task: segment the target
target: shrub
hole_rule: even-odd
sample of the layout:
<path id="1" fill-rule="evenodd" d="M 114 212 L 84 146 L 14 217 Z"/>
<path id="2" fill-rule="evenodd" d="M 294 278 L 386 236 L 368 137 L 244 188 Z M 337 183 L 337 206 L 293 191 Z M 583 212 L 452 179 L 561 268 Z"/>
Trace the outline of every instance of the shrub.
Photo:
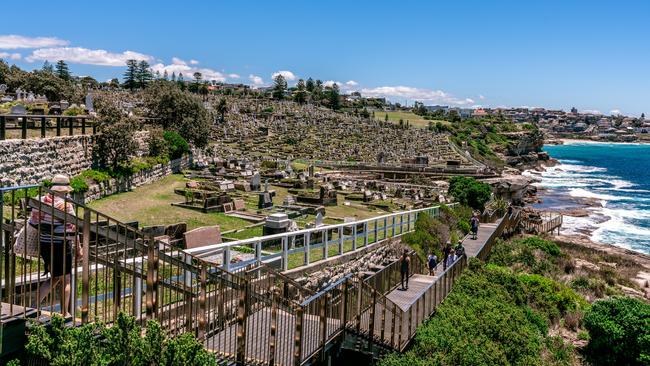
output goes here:
<path id="1" fill-rule="evenodd" d="M 584 324 L 589 334 L 590 340 L 585 350 L 587 356 L 594 365 L 619 365 L 650 364 L 650 305 L 636 299 L 625 297 L 619 297 L 596 301 L 584 317 Z"/>
<path id="2" fill-rule="evenodd" d="M 463 205 L 467 205 L 474 209 L 483 210 L 486 202 L 490 199 L 491 193 L 491 188 L 489 184 L 478 181 L 471 177 L 458 176 L 450 178 L 448 192 L 455 200 Z"/>
<path id="3" fill-rule="evenodd" d="M 107 173 L 108 172 L 91 169 L 81 172 L 80 176 L 86 179 L 88 179 L 92 180 L 97 183 L 101 183 L 108 182 L 111 178 L 111 176 Z"/>
<path id="4" fill-rule="evenodd" d="M 74 176 L 70 181 L 70 185 L 74 192 L 84 192 L 88 191 L 89 187 L 85 179 L 81 176 Z"/>
<path id="5" fill-rule="evenodd" d="M 177 133 L 173 131 L 166 131 L 162 134 L 164 139 L 168 144 L 169 154 L 169 158 L 173 160 L 181 157 L 185 154 L 189 152 L 189 146 L 186 140 L 182 136 Z"/>
<path id="6" fill-rule="evenodd" d="M 29 355 L 34 356 L 54 366 L 117 365 L 149 366 L 178 365 L 216 365 L 216 358 L 201 345 L 192 334 L 183 334 L 173 339 L 168 339 L 159 323 L 152 321 L 148 321 L 144 333 L 133 317 L 120 313 L 112 326 L 108 327 L 98 323 L 88 324 L 78 327 L 66 327 L 61 316 L 54 315 L 49 327 L 35 322 L 30 328 L 26 350 Z"/>
<path id="7" fill-rule="evenodd" d="M 156 130 L 150 131 L 149 139 L 148 142 L 149 156 L 156 157 L 169 157 L 169 148 L 167 142 L 163 136 L 162 130 Z"/>

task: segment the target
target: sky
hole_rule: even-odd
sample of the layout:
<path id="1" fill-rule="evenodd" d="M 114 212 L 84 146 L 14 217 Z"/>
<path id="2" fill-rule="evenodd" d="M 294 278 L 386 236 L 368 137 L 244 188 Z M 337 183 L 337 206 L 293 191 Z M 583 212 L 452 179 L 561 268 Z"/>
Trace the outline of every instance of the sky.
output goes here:
<path id="1" fill-rule="evenodd" d="M 568 110 L 574 106 L 580 110 L 612 114 L 638 115 L 650 112 L 650 1 L 634 0 L 602 1 L 563 0 L 529 1 L 409 1 L 355 1 L 351 0 L 303 1 L 144 1 L 45 1 L 33 0 L 28 3 L 13 1 L 3 4 L 0 26 L 0 57 L 25 69 L 41 68 L 44 61 L 66 60 L 75 75 L 91 75 L 101 81 L 122 76 L 127 58 L 146 59 L 157 71 L 182 72 L 187 79 L 197 70 L 207 79 L 260 86 L 271 85 L 273 74 L 282 73 L 291 85 L 301 78 L 311 77 L 339 84 L 345 92 L 358 91 L 367 96 L 384 96 L 393 101 L 411 104 L 418 99 L 428 105 L 439 104 L 463 107 L 540 107 Z"/>

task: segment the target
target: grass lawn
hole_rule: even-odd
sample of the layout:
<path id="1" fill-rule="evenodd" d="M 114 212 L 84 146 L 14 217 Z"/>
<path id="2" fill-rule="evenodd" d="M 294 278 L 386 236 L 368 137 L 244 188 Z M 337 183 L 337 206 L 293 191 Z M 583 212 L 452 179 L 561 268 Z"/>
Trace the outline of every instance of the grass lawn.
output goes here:
<path id="1" fill-rule="evenodd" d="M 249 222 L 238 218 L 230 217 L 218 212 L 212 213 L 206 213 L 184 208 L 171 206 L 171 203 L 183 202 L 184 198 L 174 193 L 174 189 L 184 187 L 186 180 L 182 175 L 170 175 L 156 182 L 136 188 L 132 191 L 114 195 L 89 203 L 90 207 L 121 221 L 138 221 L 141 226 L 168 224 L 186 222 L 189 229 L 211 225 L 220 225 L 222 231 L 242 228 L 250 224 Z"/>
<path id="2" fill-rule="evenodd" d="M 381 111 L 375 111 L 375 119 L 379 120 L 384 121 L 387 113 L 388 117 L 388 121 L 393 123 L 398 124 L 400 119 L 404 120 L 404 124 L 408 120 L 410 125 L 415 127 L 422 128 L 428 128 L 430 122 L 439 122 L 436 120 L 426 120 L 421 116 L 415 114 L 411 112 L 403 111 L 389 111 L 385 112 Z M 449 123 L 446 121 L 440 121 L 441 123 L 445 124 Z"/>

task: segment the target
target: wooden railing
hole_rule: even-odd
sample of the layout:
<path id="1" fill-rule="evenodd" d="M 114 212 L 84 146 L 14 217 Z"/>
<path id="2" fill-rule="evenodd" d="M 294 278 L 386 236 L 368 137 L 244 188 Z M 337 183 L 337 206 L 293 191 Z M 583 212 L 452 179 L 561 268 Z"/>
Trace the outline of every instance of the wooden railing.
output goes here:
<path id="1" fill-rule="evenodd" d="M 32 137 L 37 137 L 44 138 L 49 136 L 78 135 L 84 135 L 88 133 L 96 134 L 96 124 L 93 117 L 89 116 L 41 115 L 17 115 L 7 114 L 5 115 L 0 115 L 0 140 L 11 138 L 17 138 L 26 139 Z"/>
<path id="2" fill-rule="evenodd" d="M 533 234 L 543 234 L 550 233 L 557 229 L 558 233 L 563 223 L 563 215 L 560 213 L 548 212 L 546 213 L 541 213 L 541 222 L 527 219 L 522 220 L 522 226 L 525 232 Z"/>

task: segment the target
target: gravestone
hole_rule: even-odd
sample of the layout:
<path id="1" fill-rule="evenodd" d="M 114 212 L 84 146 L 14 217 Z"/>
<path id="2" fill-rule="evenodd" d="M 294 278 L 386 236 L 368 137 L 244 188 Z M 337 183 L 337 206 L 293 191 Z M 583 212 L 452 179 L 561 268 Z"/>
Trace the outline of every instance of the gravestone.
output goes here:
<path id="1" fill-rule="evenodd" d="M 242 199 L 235 199 L 234 202 L 234 209 L 238 211 L 245 210 L 245 201 Z"/>
<path id="2" fill-rule="evenodd" d="M 184 233 L 185 243 L 185 248 L 188 249 L 197 248 L 210 245 L 222 243 L 220 228 L 217 224 L 214 226 L 202 227 L 188 231 Z"/>
<path id="3" fill-rule="evenodd" d="M 85 106 L 89 113 L 94 111 L 93 101 L 93 98 L 91 94 L 87 94 L 85 98 Z"/>
<path id="4" fill-rule="evenodd" d="M 68 101 L 64 100 L 61 100 L 59 103 L 59 104 L 61 108 L 61 110 L 65 110 L 69 108 L 70 105 Z"/>
<path id="5" fill-rule="evenodd" d="M 263 235 L 272 235 L 274 234 L 283 233 L 287 231 L 290 224 L 290 221 L 287 214 L 283 213 L 275 213 L 270 215 L 266 218 L 265 223 L 263 229 Z"/>
<path id="6" fill-rule="evenodd" d="M 256 191 L 260 190 L 261 180 L 259 172 L 256 172 L 252 177 L 250 182 L 250 186 L 251 190 Z"/>
<path id="7" fill-rule="evenodd" d="M 308 171 L 309 176 L 310 178 L 314 178 L 315 174 L 315 169 L 314 165 L 310 165 Z"/>
<path id="8" fill-rule="evenodd" d="M 26 109 L 24 105 L 18 104 L 19 105 L 15 105 L 10 108 L 10 114 L 19 115 L 25 115 L 26 113 Z"/>
<path id="9" fill-rule="evenodd" d="M 324 218 L 322 213 L 320 212 L 318 212 L 315 219 L 315 226 L 318 227 L 323 225 Z"/>
<path id="10" fill-rule="evenodd" d="M 35 96 L 33 92 L 30 91 L 27 96 L 26 99 L 29 102 L 33 102 L 35 100 Z"/>
<path id="11" fill-rule="evenodd" d="M 5 94 L 7 89 L 8 89 L 7 85 L 3 84 L 0 84 L 0 94 Z"/>

